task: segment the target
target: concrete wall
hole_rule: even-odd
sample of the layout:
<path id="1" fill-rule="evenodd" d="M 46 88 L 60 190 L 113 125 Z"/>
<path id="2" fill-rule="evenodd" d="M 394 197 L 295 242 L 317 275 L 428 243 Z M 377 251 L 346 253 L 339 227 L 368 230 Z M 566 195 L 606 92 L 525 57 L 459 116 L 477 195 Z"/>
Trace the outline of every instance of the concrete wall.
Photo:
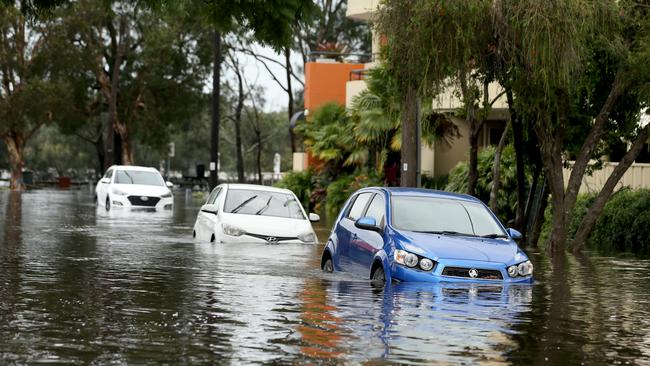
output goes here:
<path id="1" fill-rule="evenodd" d="M 352 107 L 353 98 L 359 94 L 363 91 L 367 89 L 367 83 L 363 80 L 354 80 L 346 82 L 346 99 L 345 103 L 347 109 Z"/>
<path id="2" fill-rule="evenodd" d="M 617 190 L 623 187 L 640 188 L 650 188 L 650 164 L 638 163 L 634 163 L 626 172 L 615 188 Z M 585 175 L 580 189 L 580 193 L 588 193 L 599 192 L 618 163 L 609 162 L 604 164 L 603 168 L 594 172 L 591 176 Z M 569 168 L 565 168 L 563 173 L 565 185 L 567 185 L 571 171 Z"/>

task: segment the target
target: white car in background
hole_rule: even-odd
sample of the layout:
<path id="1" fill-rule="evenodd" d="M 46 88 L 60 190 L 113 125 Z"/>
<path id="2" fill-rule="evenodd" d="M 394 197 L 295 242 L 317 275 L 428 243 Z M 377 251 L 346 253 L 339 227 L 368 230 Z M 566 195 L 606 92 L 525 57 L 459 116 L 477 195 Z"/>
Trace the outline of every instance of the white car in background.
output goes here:
<path id="1" fill-rule="evenodd" d="M 307 215 L 294 193 L 290 190 L 258 185 L 238 184 L 222 184 L 213 189 L 206 202 L 201 208 L 197 216 L 193 230 L 193 237 L 201 241 L 207 241 L 219 243 L 267 243 L 271 244 L 288 243 L 317 243 L 317 238 L 311 224 L 320 220 L 319 216 L 312 213 Z"/>
<path id="2" fill-rule="evenodd" d="M 119 207 L 130 208 L 165 209 L 171 209 L 173 206 L 173 196 L 170 189 L 173 185 L 169 182 L 165 182 L 159 171 L 153 168 L 136 166 L 122 166 L 116 165 L 109 168 L 98 183 L 95 190 L 97 205 L 102 205 L 108 210 Z"/>

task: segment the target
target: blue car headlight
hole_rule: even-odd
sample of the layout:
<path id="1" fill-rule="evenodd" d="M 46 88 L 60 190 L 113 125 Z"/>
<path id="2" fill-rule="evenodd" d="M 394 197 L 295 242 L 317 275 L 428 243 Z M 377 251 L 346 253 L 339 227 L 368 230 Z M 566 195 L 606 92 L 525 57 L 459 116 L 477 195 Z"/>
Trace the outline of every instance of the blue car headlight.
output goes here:
<path id="1" fill-rule="evenodd" d="M 418 255 L 402 250 L 397 249 L 394 253 L 394 259 L 397 263 L 405 266 L 411 268 L 419 267 L 421 269 L 425 271 L 429 271 L 434 268 L 435 262 L 430 259 L 418 256 Z"/>
<path id="2" fill-rule="evenodd" d="M 509 276 L 514 278 L 515 277 L 519 276 L 524 277 L 529 276 L 533 274 L 533 265 L 529 260 L 524 262 L 523 262 L 516 265 L 509 266 L 507 269 Z"/>

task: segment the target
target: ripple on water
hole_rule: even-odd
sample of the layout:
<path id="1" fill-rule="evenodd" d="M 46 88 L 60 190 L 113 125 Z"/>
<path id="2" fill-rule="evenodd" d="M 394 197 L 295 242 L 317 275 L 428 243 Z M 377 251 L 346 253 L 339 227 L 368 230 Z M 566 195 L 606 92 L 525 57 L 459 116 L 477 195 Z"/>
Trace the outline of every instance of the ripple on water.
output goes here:
<path id="1" fill-rule="evenodd" d="M 16 199 L 0 191 L 0 363 L 104 364 L 161 363 L 183 364 L 254 363 L 342 363 L 475 364 L 534 363 L 565 364 L 642 363 L 650 356 L 650 261 L 596 257 L 570 260 L 564 273 L 552 273 L 543 255 L 533 254 L 538 280 L 535 285 L 509 286 L 394 284 L 382 290 L 371 286 L 367 280 L 340 273 L 324 274 L 319 268 L 322 245 L 217 245 L 192 241 L 191 228 L 200 203 L 176 197 L 174 212 L 136 212 L 96 209 L 86 191 L 31 191 Z M 326 240 L 328 229 L 324 226 L 317 229 L 320 240 Z"/>

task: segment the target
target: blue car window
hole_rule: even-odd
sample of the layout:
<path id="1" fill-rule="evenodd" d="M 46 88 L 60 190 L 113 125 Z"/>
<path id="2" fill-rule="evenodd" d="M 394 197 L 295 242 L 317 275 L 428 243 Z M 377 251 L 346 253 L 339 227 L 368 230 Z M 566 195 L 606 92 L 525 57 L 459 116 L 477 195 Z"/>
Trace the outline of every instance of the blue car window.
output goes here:
<path id="1" fill-rule="evenodd" d="M 500 226 L 483 205 L 476 203 L 456 200 L 427 197 L 398 196 L 392 198 L 392 223 L 395 228 L 404 230 L 424 232 L 438 232 L 447 231 L 473 235 L 498 234 L 505 234 Z"/>
<path id="2" fill-rule="evenodd" d="M 385 212 L 385 207 L 384 198 L 379 194 L 375 194 L 366 212 L 365 216 L 374 218 L 377 224 L 382 228 L 384 224 Z"/>
<path id="3" fill-rule="evenodd" d="M 502 228 L 496 221 L 487 209 L 482 204 L 470 203 L 464 203 L 465 206 L 471 218 L 475 234 L 480 236 L 492 234 L 505 235 L 505 234 Z"/>
<path id="4" fill-rule="evenodd" d="M 355 221 L 360 218 L 361 218 L 365 208 L 373 193 L 367 192 L 369 193 L 362 193 L 357 196 L 349 212 L 347 217 L 352 220 Z"/>

